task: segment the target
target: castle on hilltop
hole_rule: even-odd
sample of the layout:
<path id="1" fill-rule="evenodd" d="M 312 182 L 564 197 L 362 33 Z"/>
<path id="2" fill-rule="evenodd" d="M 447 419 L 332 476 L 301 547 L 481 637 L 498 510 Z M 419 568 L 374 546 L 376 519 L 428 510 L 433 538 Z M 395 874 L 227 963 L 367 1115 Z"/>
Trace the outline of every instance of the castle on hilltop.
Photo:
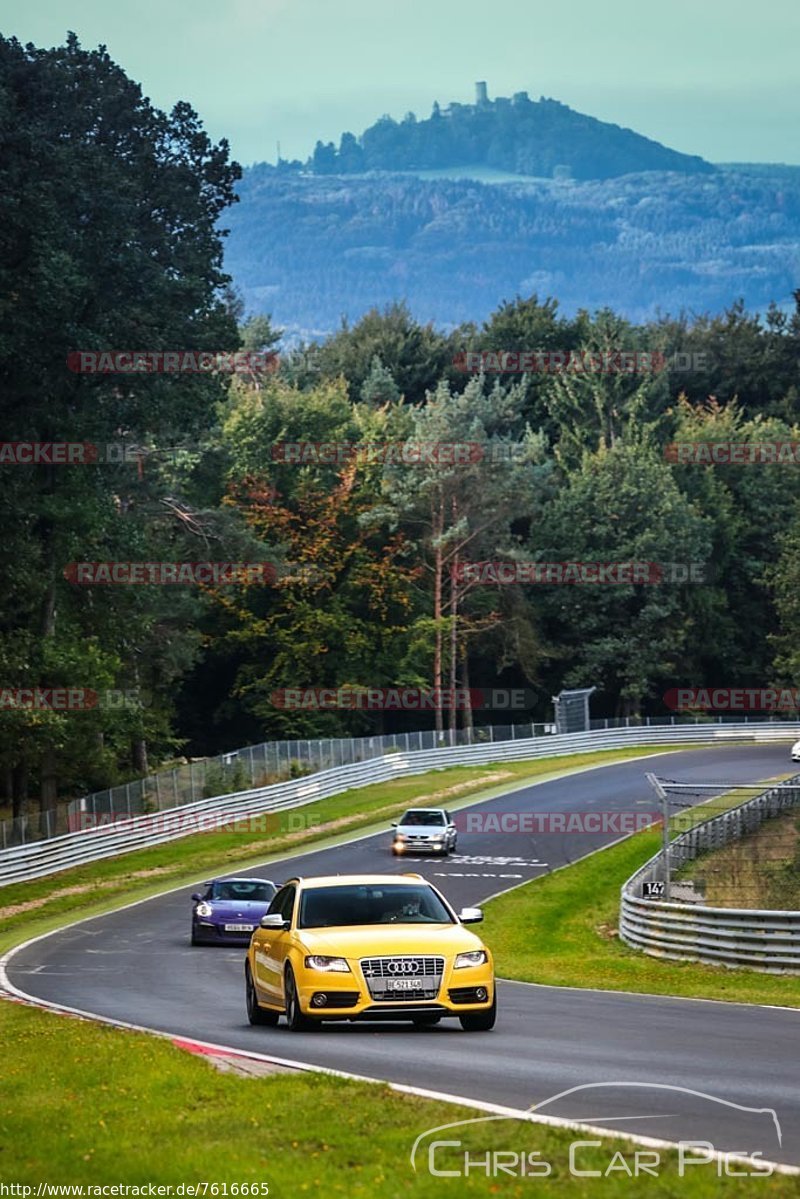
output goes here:
<path id="1" fill-rule="evenodd" d="M 438 105 L 434 106 L 436 112 L 444 116 L 451 116 L 462 112 L 518 107 L 532 103 L 527 91 L 520 91 L 515 93 L 510 97 L 498 97 L 493 100 L 489 100 L 487 81 L 476 81 L 475 86 L 475 102 L 471 104 L 452 102 L 441 111 Z M 558 101 L 545 101 L 545 97 L 540 97 L 540 102 L 546 102 L 558 105 Z"/>

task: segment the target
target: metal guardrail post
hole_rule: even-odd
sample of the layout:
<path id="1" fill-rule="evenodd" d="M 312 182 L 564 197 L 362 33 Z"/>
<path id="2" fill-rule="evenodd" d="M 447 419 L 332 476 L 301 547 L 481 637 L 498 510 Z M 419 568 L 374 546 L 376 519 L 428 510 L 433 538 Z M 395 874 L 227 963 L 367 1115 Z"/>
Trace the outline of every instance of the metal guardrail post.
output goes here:
<path id="1" fill-rule="evenodd" d="M 670 850 L 669 827 L 669 802 L 667 793 L 654 773 L 648 772 L 645 777 L 656 792 L 661 805 L 662 817 L 662 864 L 664 887 L 664 900 L 669 902 L 670 894 Z"/>

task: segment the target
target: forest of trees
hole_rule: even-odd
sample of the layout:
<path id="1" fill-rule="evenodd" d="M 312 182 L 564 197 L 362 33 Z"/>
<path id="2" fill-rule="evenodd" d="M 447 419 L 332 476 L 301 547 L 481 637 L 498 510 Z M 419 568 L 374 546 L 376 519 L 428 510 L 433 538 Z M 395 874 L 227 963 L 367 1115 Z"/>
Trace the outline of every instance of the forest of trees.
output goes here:
<path id="1" fill-rule="evenodd" d="M 547 719 L 553 695 L 565 686 L 597 685 L 597 714 L 660 713 L 673 686 L 793 684 L 800 666 L 800 465 L 681 465 L 669 451 L 671 443 L 797 441 L 800 291 L 792 313 L 772 306 L 759 318 L 734 301 L 715 316 L 630 322 L 607 305 L 564 315 L 556 300 L 528 293 L 500 304 L 483 323 L 422 324 L 403 302 L 377 306 L 319 343 L 286 346 L 267 315 L 248 316 L 222 267 L 222 237 L 239 172 L 224 142 L 214 146 L 187 104 L 161 114 L 102 50 L 87 53 L 73 37 L 64 47 L 40 52 L 0 39 L 0 81 L 6 112 L 0 184 L 0 269 L 4 304 L 0 333 L 4 441 L 136 446 L 92 464 L 3 465 L 3 586 L 0 601 L 0 689 L 79 687 L 137 692 L 143 703 L 75 712 L 3 704 L 0 710 L 0 778 L 14 811 L 35 795 L 44 804 L 134 776 L 180 751 L 201 755 L 270 738 L 347 734 L 431 724 L 428 716 L 282 708 L 272 694 L 286 687 L 526 687 L 534 698 L 520 719 Z M 590 586 L 476 584 L 456 569 L 468 561 L 701 563 L 705 582 Z M 234 351 L 264 351 L 273 368 L 261 373 L 81 374 L 67 368 L 68 356 L 81 349 Z M 72 563 L 103 562 L 274 562 L 277 576 L 267 584 L 79 585 Z M 654 372 L 471 374 L 458 367 L 465 351 L 658 352 L 668 367 Z M 478 443 L 483 453 L 464 465 L 384 463 L 370 455 L 297 466 L 274 452 L 280 442 L 408 443 Z M 493 720 L 495 713 L 444 712 L 442 721 Z"/>

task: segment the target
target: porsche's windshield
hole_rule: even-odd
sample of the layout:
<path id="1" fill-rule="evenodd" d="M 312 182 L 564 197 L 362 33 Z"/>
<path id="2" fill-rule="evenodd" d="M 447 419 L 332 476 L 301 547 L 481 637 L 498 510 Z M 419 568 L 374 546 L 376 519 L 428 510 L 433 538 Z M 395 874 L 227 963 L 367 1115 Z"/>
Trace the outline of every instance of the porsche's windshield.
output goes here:
<path id="1" fill-rule="evenodd" d="M 266 881 L 252 880 L 220 880 L 212 884 L 210 898 L 219 901 L 262 902 L 269 902 L 276 892 L 274 885 Z"/>

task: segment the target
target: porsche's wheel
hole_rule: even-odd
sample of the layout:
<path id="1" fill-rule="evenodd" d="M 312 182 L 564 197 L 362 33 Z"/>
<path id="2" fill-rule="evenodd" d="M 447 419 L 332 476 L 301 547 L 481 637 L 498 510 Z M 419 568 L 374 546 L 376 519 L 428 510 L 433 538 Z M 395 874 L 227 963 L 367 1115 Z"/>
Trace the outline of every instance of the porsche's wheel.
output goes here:
<path id="1" fill-rule="evenodd" d="M 258 1005 L 255 989 L 248 962 L 245 968 L 246 1004 L 248 1018 L 250 1025 L 262 1025 L 275 1026 L 278 1022 L 279 1016 L 277 1012 L 265 1010 Z"/>
<path id="2" fill-rule="evenodd" d="M 496 1019 L 497 1007 L 495 998 L 490 1008 L 483 1011 L 475 1012 L 465 1013 L 459 1017 L 462 1028 L 466 1031 L 489 1031 L 494 1027 Z"/>
<path id="3" fill-rule="evenodd" d="M 194 926 L 192 926 L 191 936 L 190 939 L 190 944 L 195 947 L 201 943 L 197 937 L 196 932 Z"/>
<path id="4" fill-rule="evenodd" d="M 287 965 L 284 980 L 285 1004 L 285 1012 L 287 1025 L 293 1031 L 307 1031 L 315 1026 L 314 1021 L 308 1018 L 301 1010 L 295 978 L 291 965 Z"/>

